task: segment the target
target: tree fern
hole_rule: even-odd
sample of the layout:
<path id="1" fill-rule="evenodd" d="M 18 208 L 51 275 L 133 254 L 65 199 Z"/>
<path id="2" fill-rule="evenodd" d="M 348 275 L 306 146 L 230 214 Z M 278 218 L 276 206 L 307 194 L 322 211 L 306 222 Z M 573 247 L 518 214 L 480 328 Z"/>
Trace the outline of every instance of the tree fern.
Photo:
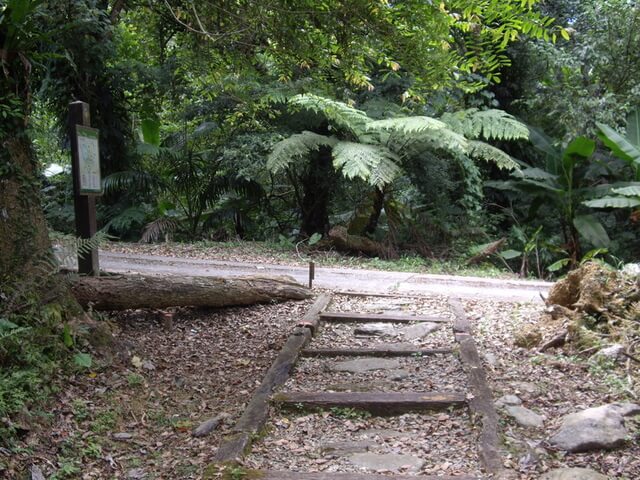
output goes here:
<path id="1" fill-rule="evenodd" d="M 115 172 L 105 177 L 103 183 L 104 191 L 108 193 L 129 190 L 140 190 L 144 191 L 148 190 L 153 186 L 159 183 L 159 179 L 148 172 L 133 170 L 123 171 Z"/>
<path id="2" fill-rule="evenodd" d="M 503 151 L 486 143 L 473 140 L 468 143 L 469 149 L 468 147 L 469 156 L 487 161 L 495 164 L 499 169 L 514 170 L 519 168 L 518 163 L 509 155 Z"/>
<path id="3" fill-rule="evenodd" d="M 317 151 L 323 146 L 331 147 L 336 144 L 337 138 L 322 135 L 307 131 L 301 133 L 292 135 L 275 144 L 267 162 L 267 168 L 273 172 L 277 172 L 286 168 L 297 158 L 305 157 L 313 151 Z"/>
<path id="4" fill-rule="evenodd" d="M 421 133 L 427 131 L 435 131 L 447 128 L 447 125 L 442 121 L 426 116 L 413 116 L 409 117 L 401 117 L 367 122 L 366 131 L 389 131 L 400 132 L 406 134 L 410 134 Z"/>
<path id="5" fill-rule="evenodd" d="M 339 129 L 347 131 L 356 136 L 363 130 L 370 119 L 365 112 L 354 108 L 344 103 L 312 94 L 295 95 L 289 100 L 289 104 L 297 108 L 310 111 L 322 116 L 333 126 Z"/>
<path id="6" fill-rule="evenodd" d="M 529 139 L 529 131 L 526 125 L 517 120 L 516 118 L 501 110 L 493 109 L 486 110 L 470 109 L 465 110 L 452 113 L 446 113 L 442 115 L 441 120 L 448 125 L 449 128 L 470 139 L 501 140 Z"/>
<path id="7" fill-rule="evenodd" d="M 336 144 L 333 150 L 334 166 L 337 169 L 341 169 L 346 178 L 352 179 L 357 178 L 364 179 L 374 186 L 381 187 L 391 182 L 399 172 L 400 169 L 397 164 L 398 158 L 394 153 L 382 146 L 340 141 Z"/>

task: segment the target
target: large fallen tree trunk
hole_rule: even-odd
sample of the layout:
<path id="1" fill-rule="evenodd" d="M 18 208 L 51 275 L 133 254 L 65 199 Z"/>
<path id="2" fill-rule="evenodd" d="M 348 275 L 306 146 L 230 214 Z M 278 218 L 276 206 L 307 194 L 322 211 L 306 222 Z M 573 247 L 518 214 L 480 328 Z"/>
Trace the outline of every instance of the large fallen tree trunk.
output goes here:
<path id="1" fill-rule="evenodd" d="M 212 307 L 237 306 L 275 302 L 293 299 L 306 299 L 312 296 L 311 292 L 292 278 L 287 276 L 256 276 L 223 278 L 219 277 L 144 276 L 138 275 L 118 275 L 95 277 L 75 277 L 72 286 L 72 292 L 83 307 L 90 306 L 96 310 L 116 310 L 142 308 L 163 308 L 175 306 Z"/>
<path id="2" fill-rule="evenodd" d="M 366 237 L 349 234 L 346 228 L 341 226 L 336 226 L 330 230 L 328 236 L 338 250 L 349 252 L 361 253 L 373 257 L 385 258 L 387 252 L 383 245 Z"/>

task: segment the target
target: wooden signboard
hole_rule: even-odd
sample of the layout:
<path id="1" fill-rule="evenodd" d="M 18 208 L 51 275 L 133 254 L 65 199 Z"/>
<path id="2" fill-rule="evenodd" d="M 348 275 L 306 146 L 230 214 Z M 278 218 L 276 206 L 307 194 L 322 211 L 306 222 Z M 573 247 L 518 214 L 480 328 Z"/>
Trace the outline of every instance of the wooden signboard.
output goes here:
<path id="1" fill-rule="evenodd" d="M 69 109 L 69 135 L 71 142 L 72 166 L 76 228 L 77 236 L 83 239 L 91 239 L 97 232 L 96 210 L 96 197 L 102 193 L 99 157 L 99 146 L 98 141 L 99 131 L 90 127 L 90 111 L 88 103 L 77 101 L 71 103 Z M 78 256 L 78 273 L 99 276 L 98 249 L 94 248 L 89 252 Z"/>
<path id="2" fill-rule="evenodd" d="M 81 125 L 76 125 L 79 177 L 79 193 L 83 195 L 90 194 L 102 194 L 99 154 L 99 145 L 98 141 L 99 135 L 99 130 Z"/>

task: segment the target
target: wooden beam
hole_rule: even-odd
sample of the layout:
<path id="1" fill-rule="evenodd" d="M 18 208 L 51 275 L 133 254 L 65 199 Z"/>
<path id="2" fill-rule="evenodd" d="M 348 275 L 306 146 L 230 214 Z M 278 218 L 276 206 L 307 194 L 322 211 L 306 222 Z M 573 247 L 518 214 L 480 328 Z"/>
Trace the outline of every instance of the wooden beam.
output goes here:
<path id="1" fill-rule="evenodd" d="M 366 323 L 370 322 L 395 323 L 430 322 L 448 322 L 449 320 L 440 316 L 432 315 L 414 315 L 390 313 L 381 314 L 367 313 L 343 312 L 322 312 L 320 316 L 321 321 L 334 322 L 355 322 Z"/>
<path id="2" fill-rule="evenodd" d="M 448 392 L 408 392 L 404 393 L 392 392 L 283 392 L 274 396 L 273 401 L 285 407 L 319 409 L 338 407 L 350 408 L 369 411 L 381 415 L 401 413 L 413 411 L 440 410 L 452 407 L 460 407 L 466 405 L 466 399 L 464 393 Z"/>
<path id="3" fill-rule="evenodd" d="M 254 393 L 245 410 L 233 428 L 232 433 L 224 438 L 214 458 L 216 462 L 232 462 L 241 457 L 250 445 L 251 439 L 263 429 L 268 417 L 270 398 L 274 391 L 285 383 L 301 351 L 311 339 L 311 329 L 304 327 L 296 327 L 281 350 L 278 356 L 265 375 L 260 386 Z M 323 303 L 328 300 L 322 295 L 310 308 L 308 312 L 317 312 Z"/>
<path id="4" fill-rule="evenodd" d="M 423 476 L 393 475 L 370 474 L 362 473 L 347 473 L 325 472 L 310 473 L 275 471 L 260 471 L 255 475 L 262 480 L 481 480 L 477 477 L 473 476 L 435 476 L 431 475 Z"/>
<path id="5" fill-rule="evenodd" d="M 478 448 L 481 464 L 486 472 L 498 478 L 503 478 L 504 471 L 503 462 L 500 452 L 499 419 L 493 403 L 493 399 L 476 345 L 471 335 L 471 326 L 464 312 L 462 305 L 459 300 L 453 298 L 450 302 L 451 308 L 456 317 L 454 324 L 455 337 L 460 349 L 460 358 L 468 379 L 472 396 L 469 402 L 469 408 L 481 422 L 481 429 Z"/>
<path id="6" fill-rule="evenodd" d="M 440 354 L 452 354 L 453 348 L 422 349 L 418 348 L 395 348 L 391 345 L 383 345 L 375 348 L 347 349 L 333 348 L 304 349 L 301 354 L 302 357 L 333 357 L 337 356 L 354 357 L 360 356 L 377 357 L 391 357 L 396 356 L 401 357 L 414 356 L 419 357 Z"/>
<path id="7" fill-rule="evenodd" d="M 331 301 L 331 295 L 328 293 L 322 293 L 316 300 L 312 306 L 299 322 L 297 326 L 311 328 L 313 336 L 317 333 L 321 312 L 325 310 Z"/>

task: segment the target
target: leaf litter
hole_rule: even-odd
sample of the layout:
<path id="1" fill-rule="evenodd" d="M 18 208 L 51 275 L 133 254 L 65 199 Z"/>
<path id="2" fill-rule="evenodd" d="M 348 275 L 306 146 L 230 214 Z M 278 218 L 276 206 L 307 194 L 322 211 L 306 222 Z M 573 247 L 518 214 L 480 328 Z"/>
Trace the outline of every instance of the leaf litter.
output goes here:
<path id="1" fill-rule="evenodd" d="M 214 310 L 177 309 L 172 331 L 166 331 L 154 312 L 135 311 L 116 314 L 109 320 L 116 326 L 121 350 L 105 366 L 64 378 L 64 387 L 42 415 L 41 425 L 33 425 L 14 450 L 0 450 L 0 460 L 7 478 L 16 478 L 34 463 L 48 477 L 57 472 L 56 478 L 202 478 L 203 469 L 211 462 L 222 436 L 228 433 L 290 332 L 312 302 L 303 302 Z M 544 308 L 537 304 L 474 300 L 463 300 L 495 399 L 504 395 L 517 395 L 526 407 L 546 417 L 543 429 L 524 428 L 499 409 L 504 442 L 505 466 L 516 472 L 520 480 L 533 480 L 554 467 L 588 467 L 616 479 L 640 479 L 640 450 L 637 423 L 630 422 L 632 439 L 623 449 L 566 455 L 549 449 L 546 440 L 557 428 L 564 414 L 615 401 L 638 401 L 621 365 L 596 365 L 579 356 L 552 349 L 543 354 L 517 346 L 514 340 L 521 329 L 539 324 Z M 478 471 L 474 424 L 464 411 L 443 413 L 450 418 L 404 416 L 387 418 L 344 418 L 344 412 L 272 417 L 271 434 L 256 445 L 247 463 L 264 468 L 354 469 L 341 458 L 322 458 L 316 449 L 326 440 L 342 441 L 345 435 L 362 442 L 362 431 L 408 428 L 398 439 L 386 437 L 376 449 L 383 452 L 410 452 L 426 460 L 422 473 L 439 474 Z M 337 295 L 332 309 L 364 311 L 376 303 L 386 310 L 449 314 L 446 297 L 357 298 Z M 227 413 L 214 431 L 205 437 L 195 438 L 191 432 L 204 421 Z M 435 428 L 442 421 L 445 428 Z"/>

